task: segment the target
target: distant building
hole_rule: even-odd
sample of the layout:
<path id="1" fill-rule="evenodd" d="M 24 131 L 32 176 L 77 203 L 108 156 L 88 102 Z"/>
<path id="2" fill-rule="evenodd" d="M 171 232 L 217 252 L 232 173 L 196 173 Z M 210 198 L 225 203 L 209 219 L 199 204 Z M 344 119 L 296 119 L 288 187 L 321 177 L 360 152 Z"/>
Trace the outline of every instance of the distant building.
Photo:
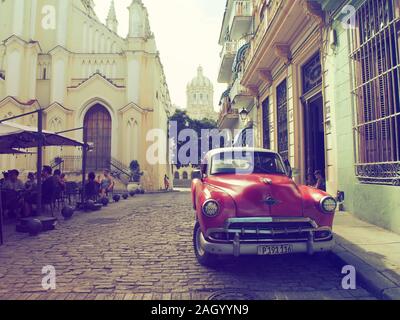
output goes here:
<path id="1" fill-rule="evenodd" d="M 217 120 L 218 116 L 214 109 L 214 90 L 213 86 L 211 82 L 208 78 L 204 76 L 203 72 L 203 68 L 200 66 L 197 71 L 197 75 L 192 81 L 188 83 L 187 88 L 187 115 L 191 118 L 197 120 L 208 119 L 213 120 Z"/>

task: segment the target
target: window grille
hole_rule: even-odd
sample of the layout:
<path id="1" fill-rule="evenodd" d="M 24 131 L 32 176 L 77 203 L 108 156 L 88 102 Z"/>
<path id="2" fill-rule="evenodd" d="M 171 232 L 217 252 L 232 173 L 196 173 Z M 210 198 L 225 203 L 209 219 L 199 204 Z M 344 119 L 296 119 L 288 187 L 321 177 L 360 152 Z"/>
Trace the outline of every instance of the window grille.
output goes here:
<path id="1" fill-rule="evenodd" d="M 278 141 L 278 151 L 284 160 L 288 160 L 288 122 L 287 111 L 288 113 L 287 104 L 287 83 L 286 78 L 277 88 L 277 107 Z"/>
<path id="2" fill-rule="evenodd" d="M 319 52 L 314 56 L 302 67 L 303 85 L 303 95 L 322 85 L 322 69 L 320 57 L 320 53 Z"/>
<path id="3" fill-rule="evenodd" d="M 269 149 L 271 148 L 270 137 L 270 114 L 269 97 L 263 101 L 262 106 L 263 127 L 263 145 L 265 149 Z"/>
<path id="4" fill-rule="evenodd" d="M 355 121 L 354 129 L 356 148 L 356 174 L 359 180 L 364 183 L 400 185 L 400 98 L 399 91 L 400 67 L 399 50 L 400 20 L 395 11 L 395 0 L 366 0 L 356 12 L 356 26 L 351 33 L 352 37 L 351 57 L 354 77 L 354 86 L 353 93 L 356 100 L 354 113 Z"/>

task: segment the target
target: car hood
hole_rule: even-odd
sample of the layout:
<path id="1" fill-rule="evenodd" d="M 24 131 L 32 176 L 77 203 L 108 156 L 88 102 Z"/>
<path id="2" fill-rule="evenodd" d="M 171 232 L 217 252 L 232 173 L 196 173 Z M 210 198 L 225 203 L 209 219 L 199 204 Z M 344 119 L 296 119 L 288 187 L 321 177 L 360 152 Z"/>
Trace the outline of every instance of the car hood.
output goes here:
<path id="1" fill-rule="evenodd" d="M 239 217 L 270 217 L 303 217 L 303 203 L 301 193 L 294 181 L 288 177 L 284 175 L 254 174 L 228 174 L 226 175 L 215 175 L 207 178 L 207 183 L 227 193 L 234 199 L 236 206 L 236 215 Z"/>

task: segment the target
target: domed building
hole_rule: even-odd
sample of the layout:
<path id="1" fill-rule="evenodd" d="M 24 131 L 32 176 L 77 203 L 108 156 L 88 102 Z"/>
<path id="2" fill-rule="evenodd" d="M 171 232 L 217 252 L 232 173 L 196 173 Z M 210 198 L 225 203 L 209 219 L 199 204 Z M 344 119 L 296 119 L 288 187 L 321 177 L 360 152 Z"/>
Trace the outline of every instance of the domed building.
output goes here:
<path id="1" fill-rule="evenodd" d="M 192 81 L 188 83 L 187 88 L 187 108 L 186 110 L 189 117 L 193 119 L 200 120 L 204 119 L 217 120 L 218 116 L 214 109 L 214 90 L 213 85 L 209 79 L 203 75 L 203 69 L 200 65 L 197 71 L 197 75 Z"/>

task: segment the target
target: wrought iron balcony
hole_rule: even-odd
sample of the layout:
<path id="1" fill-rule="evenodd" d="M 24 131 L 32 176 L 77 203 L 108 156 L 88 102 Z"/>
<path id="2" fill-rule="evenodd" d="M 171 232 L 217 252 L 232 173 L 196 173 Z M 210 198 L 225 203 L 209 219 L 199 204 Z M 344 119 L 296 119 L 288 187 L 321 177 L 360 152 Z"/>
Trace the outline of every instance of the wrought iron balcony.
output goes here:
<path id="1" fill-rule="evenodd" d="M 241 84 L 241 77 L 242 79 L 241 73 L 239 73 L 233 84 L 230 93 L 230 98 L 234 107 L 238 110 L 240 109 L 247 108 L 254 102 L 254 98 L 251 92 L 245 87 Z"/>

